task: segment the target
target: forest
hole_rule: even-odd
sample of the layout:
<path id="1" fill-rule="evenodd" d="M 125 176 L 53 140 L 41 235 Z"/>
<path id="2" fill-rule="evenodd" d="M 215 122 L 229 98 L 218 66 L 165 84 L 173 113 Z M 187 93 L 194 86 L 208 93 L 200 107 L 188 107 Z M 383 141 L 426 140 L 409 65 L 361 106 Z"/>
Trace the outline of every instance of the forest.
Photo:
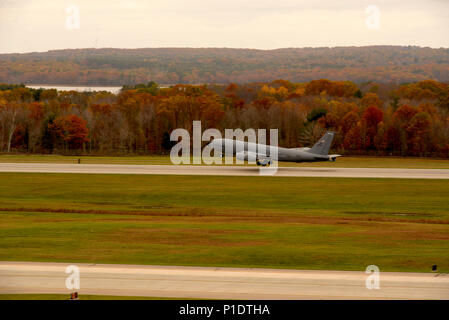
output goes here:
<path id="1" fill-rule="evenodd" d="M 352 81 L 356 83 L 375 82 L 403 84 L 431 79 L 443 82 L 449 82 L 449 49 L 445 48 L 438 49 L 410 46 L 364 46 L 366 47 L 302 48 L 291 48 L 268 50 L 222 48 L 168 48 L 122 49 L 107 48 L 97 49 L 71 49 L 19 54 L 0 54 L 0 82 L 9 83 L 82 85 L 116 85 L 146 83 L 152 81 L 167 85 L 179 83 L 190 84 L 226 84 L 233 83 L 270 82 L 280 78 L 293 82 L 305 82 L 317 79 L 327 79 L 335 81 Z"/>
<path id="2" fill-rule="evenodd" d="M 372 82 L 359 85 L 350 81 L 332 81 L 325 78 L 308 82 L 292 82 L 284 80 L 243 84 L 211 85 L 196 85 L 180 84 L 163 88 L 153 81 L 143 84 L 123 86 L 118 95 L 103 91 L 97 92 L 58 91 L 54 89 L 31 89 L 22 84 L 0 84 L 0 152 L 115 155 L 145 154 L 167 154 L 173 144 L 168 137 L 174 128 L 184 128 L 191 131 L 193 120 L 201 120 L 203 129 L 216 128 L 224 132 L 225 128 L 279 129 L 279 145 L 285 147 L 311 146 L 327 129 L 337 132 L 332 150 L 343 155 L 391 155 L 396 156 L 449 157 L 449 85 L 438 81 L 427 80 L 406 84 L 385 84 Z"/>

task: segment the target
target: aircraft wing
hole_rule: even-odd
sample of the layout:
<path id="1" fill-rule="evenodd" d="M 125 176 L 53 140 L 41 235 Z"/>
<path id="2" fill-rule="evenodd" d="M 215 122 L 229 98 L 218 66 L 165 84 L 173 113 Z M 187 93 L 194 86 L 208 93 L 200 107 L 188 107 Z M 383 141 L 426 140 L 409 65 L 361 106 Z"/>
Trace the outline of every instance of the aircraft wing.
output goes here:
<path id="1" fill-rule="evenodd" d="M 311 149 L 312 148 L 306 147 L 302 147 L 298 148 L 289 148 L 289 150 L 300 151 L 307 151 Z"/>
<path id="2" fill-rule="evenodd" d="M 252 152 L 247 151 L 244 151 L 236 153 L 236 158 L 240 160 L 250 161 L 254 161 L 258 164 L 261 164 L 265 166 L 267 164 L 272 163 L 272 159 L 268 156 L 263 154 L 259 154 Z"/>
<path id="3" fill-rule="evenodd" d="M 247 151 L 244 151 L 236 153 L 236 158 L 240 160 L 251 161 L 256 161 L 258 157 L 258 156 L 256 153 Z M 260 159 L 260 156 L 259 157 Z"/>

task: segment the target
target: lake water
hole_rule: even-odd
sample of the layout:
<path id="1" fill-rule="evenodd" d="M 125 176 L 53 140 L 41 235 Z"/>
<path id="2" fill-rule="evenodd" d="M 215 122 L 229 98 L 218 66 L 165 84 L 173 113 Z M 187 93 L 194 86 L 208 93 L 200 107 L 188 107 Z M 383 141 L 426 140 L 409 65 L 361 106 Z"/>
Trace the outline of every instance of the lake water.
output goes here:
<path id="1" fill-rule="evenodd" d="M 59 91 L 72 91 L 70 90 L 82 92 L 85 91 L 107 91 L 116 94 L 120 91 L 121 87 L 117 86 L 75 86 L 53 85 L 41 85 L 37 84 L 39 85 L 26 85 L 27 87 L 35 89 L 43 88 L 44 89 L 56 89 Z"/>

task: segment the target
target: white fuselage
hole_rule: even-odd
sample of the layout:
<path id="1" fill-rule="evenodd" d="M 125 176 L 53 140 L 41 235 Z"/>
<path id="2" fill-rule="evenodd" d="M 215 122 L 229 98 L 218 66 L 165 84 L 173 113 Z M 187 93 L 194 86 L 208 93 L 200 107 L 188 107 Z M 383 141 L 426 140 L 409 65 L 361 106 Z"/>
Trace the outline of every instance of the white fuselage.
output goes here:
<path id="1" fill-rule="evenodd" d="M 235 156 L 242 160 L 252 160 L 252 161 L 264 159 L 293 162 L 305 162 L 328 161 L 332 159 L 327 155 L 321 155 L 308 152 L 309 148 L 301 148 L 291 149 L 261 144 L 230 139 L 215 139 L 211 142 L 211 146 L 221 151 L 221 155 L 230 156 Z"/>

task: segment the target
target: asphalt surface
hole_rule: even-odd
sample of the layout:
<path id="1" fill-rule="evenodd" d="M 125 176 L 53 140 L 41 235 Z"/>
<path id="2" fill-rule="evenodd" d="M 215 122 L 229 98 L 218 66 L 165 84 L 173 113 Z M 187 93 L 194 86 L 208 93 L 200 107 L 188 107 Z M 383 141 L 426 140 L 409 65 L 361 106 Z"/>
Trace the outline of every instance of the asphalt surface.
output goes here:
<path id="1" fill-rule="evenodd" d="M 5 262 L 0 262 L 0 294 L 49 293 L 68 294 L 73 291 L 77 291 L 81 294 L 191 298 L 228 299 L 449 299 L 449 275 L 434 273 L 404 273 L 380 272 L 379 289 L 367 289 L 366 280 L 369 275 L 364 272 L 352 271 L 322 271 L 298 270 L 221 268 L 117 265 L 76 264 L 80 271 L 80 290 L 70 290 L 66 288 L 66 278 L 70 275 L 65 273 L 67 263 Z"/>
<path id="2" fill-rule="evenodd" d="M 406 178 L 429 179 L 449 179 L 449 169 L 403 169 L 381 168 L 343 168 L 321 167 L 282 167 L 276 168 L 272 167 L 242 166 L 215 166 L 171 165 L 127 165 L 105 164 L 64 164 L 42 163 L 0 163 L 0 172 L 25 172 L 58 173 L 123 174 L 149 174 L 172 175 L 209 175 L 232 176 L 253 176 L 268 175 L 298 177 L 322 177 L 375 178 Z"/>

